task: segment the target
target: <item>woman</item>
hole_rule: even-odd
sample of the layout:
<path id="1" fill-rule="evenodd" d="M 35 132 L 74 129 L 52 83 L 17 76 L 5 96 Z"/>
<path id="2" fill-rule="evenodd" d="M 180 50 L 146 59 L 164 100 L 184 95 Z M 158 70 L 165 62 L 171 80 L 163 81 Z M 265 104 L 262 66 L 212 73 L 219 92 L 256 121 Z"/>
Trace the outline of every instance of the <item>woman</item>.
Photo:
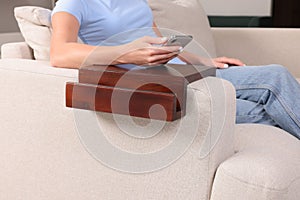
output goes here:
<path id="1" fill-rule="evenodd" d="M 128 0 L 124 1 L 116 0 L 60 0 L 53 11 L 52 20 L 53 31 L 51 45 L 51 53 L 50 57 L 53 66 L 70 68 L 79 67 L 92 52 L 98 52 L 92 54 L 91 62 L 101 64 L 121 64 L 154 65 L 162 64 L 168 62 L 188 62 L 194 64 L 204 63 L 204 59 L 187 52 L 182 52 L 182 48 L 177 46 L 169 47 L 160 46 L 165 43 L 167 39 L 159 36 L 159 32 L 155 29 L 151 10 L 148 5 L 146 0 Z M 237 123 L 258 123 L 267 124 L 280 127 L 284 129 L 300 139 L 300 87 L 296 80 L 291 76 L 285 68 L 276 65 L 268 66 L 245 66 L 240 60 L 231 58 L 222 57 L 213 59 L 213 64 L 219 68 L 216 75 L 232 82 L 236 89 L 237 95 Z M 107 42 L 113 36 L 126 32 L 128 37 L 114 37 L 117 38 L 124 38 L 119 43 Z M 77 43 L 78 35 L 85 44 Z M 134 34 L 130 34 L 132 30 L 144 30 Z M 228 68 L 228 65 L 235 66 Z M 146 27 L 154 27 L 150 29 Z"/>

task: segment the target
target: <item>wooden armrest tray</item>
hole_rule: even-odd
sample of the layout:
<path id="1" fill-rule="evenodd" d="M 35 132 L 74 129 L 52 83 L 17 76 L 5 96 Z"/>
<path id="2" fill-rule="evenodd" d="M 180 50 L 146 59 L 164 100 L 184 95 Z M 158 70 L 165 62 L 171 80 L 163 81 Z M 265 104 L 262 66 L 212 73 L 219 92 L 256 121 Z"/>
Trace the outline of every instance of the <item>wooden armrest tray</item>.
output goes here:
<path id="1" fill-rule="evenodd" d="M 173 121 L 184 116 L 186 111 L 186 92 L 188 83 L 198 80 L 207 76 L 215 76 L 215 69 L 211 67 L 186 65 L 168 65 L 164 66 L 159 66 L 129 70 L 114 66 L 90 66 L 84 67 L 79 70 L 79 83 L 72 83 L 68 82 L 66 85 L 66 106 L 74 108 L 91 110 L 112 113 L 128 115 L 138 117 L 148 118 L 160 120 Z M 153 110 L 151 107 L 158 104 L 163 107 L 164 110 L 153 107 Z"/>

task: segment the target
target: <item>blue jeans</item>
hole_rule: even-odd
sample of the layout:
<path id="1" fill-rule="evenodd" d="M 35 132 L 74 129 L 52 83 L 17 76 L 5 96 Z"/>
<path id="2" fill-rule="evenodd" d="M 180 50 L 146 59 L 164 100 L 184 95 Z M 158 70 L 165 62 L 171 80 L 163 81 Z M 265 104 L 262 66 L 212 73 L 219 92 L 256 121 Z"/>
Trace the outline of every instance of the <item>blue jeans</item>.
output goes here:
<path id="1" fill-rule="evenodd" d="M 257 66 L 235 67 L 231 67 L 227 69 L 217 69 L 217 77 L 225 79 L 231 82 L 235 86 L 237 102 L 237 114 L 236 123 L 257 123 L 266 124 L 279 127 L 285 130 L 300 139 L 300 85 L 288 71 L 287 69 L 279 65 L 270 65 L 266 66 Z"/>

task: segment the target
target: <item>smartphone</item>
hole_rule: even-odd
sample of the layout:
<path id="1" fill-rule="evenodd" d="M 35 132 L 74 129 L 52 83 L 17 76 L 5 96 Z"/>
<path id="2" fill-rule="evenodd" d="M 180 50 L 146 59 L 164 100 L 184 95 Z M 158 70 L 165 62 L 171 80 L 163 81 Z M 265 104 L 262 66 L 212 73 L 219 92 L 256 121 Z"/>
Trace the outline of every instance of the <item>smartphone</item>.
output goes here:
<path id="1" fill-rule="evenodd" d="M 188 43 L 192 41 L 193 37 L 190 35 L 174 35 L 170 37 L 169 37 L 168 41 L 162 46 L 180 46 L 184 48 Z"/>

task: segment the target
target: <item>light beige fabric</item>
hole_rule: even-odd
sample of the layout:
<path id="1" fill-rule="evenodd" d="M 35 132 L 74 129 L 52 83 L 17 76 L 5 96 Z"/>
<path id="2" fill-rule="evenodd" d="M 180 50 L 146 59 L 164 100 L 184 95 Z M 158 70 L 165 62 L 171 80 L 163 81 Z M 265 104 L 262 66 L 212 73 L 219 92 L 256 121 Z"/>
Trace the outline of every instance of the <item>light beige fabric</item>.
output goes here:
<path id="1" fill-rule="evenodd" d="M 1 59 L 0 64 L 0 89 L 1 93 L 0 114 L 0 193 L 2 199 L 47 200 L 73 199 L 77 200 L 108 199 L 112 200 L 129 199 L 181 200 L 186 199 L 208 200 L 211 192 L 211 186 L 214 182 L 212 200 L 257 199 L 286 199 L 290 200 L 299 199 L 299 183 L 298 178 L 287 187 L 294 174 L 295 179 L 299 174 L 298 143 L 289 135 L 274 128 L 257 125 L 238 125 L 236 131 L 236 155 L 232 156 L 234 149 L 235 94 L 232 85 L 227 82 L 212 78 L 190 84 L 188 88 L 188 107 L 194 109 L 187 114 L 197 113 L 195 119 L 200 119 L 201 126 L 197 127 L 191 126 L 184 131 L 188 133 L 196 129 L 198 134 L 193 144 L 183 156 L 170 166 L 156 172 L 139 175 L 123 173 L 108 168 L 95 160 L 84 148 L 77 135 L 73 110 L 65 107 L 65 82 L 77 80 L 77 70 L 51 68 L 48 61 L 40 61 L 16 59 Z M 179 125 L 179 121 L 168 124 L 160 134 L 148 141 L 138 141 L 126 136 L 115 123 L 110 114 L 99 113 L 96 118 L 101 121 L 107 138 L 121 148 L 139 152 L 148 152 L 164 146 L 174 135 L 174 131 Z M 161 8 L 165 2 L 179 5 L 180 9 L 197 1 L 149 1 L 153 8 Z M 160 13 L 158 9 L 154 16 L 166 17 L 165 13 Z M 223 163 L 215 176 L 218 165 Z M 141 123 L 146 123 L 142 120 L 135 120 Z M 259 187 L 252 187 L 254 182 Z M 283 153 L 292 153 L 287 156 Z M 222 92 L 226 91 L 223 97 Z M 173 15 L 178 13 L 168 13 Z"/>
<path id="2" fill-rule="evenodd" d="M 268 126 L 258 125 L 236 125 L 236 154 L 221 165 L 218 169 L 213 187 L 212 200 L 227 200 L 252 199 L 267 200 L 300 200 L 300 194 L 299 190 L 300 186 L 300 141 L 284 131 L 280 129 Z"/>
<path id="3" fill-rule="evenodd" d="M 8 43 L 1 46 L 1 57 L 2 59 L 7 58 L 24 59 L 33 59 L 33 54 L 32 49 L 28 46 L 26 42 L 17 42 L 13 43 Z"/>
<path id="4" fill-rule="evenodd" d="M 166 28 L 180 32 L 186 34 L 190 34 L 194 37 L 195 41 L 205 49 L 212 58 L 216 56 L 215 46 L 211 31 L 207 17 L 200 3 L 200 0 L 148 0 L 149 4 L 153 11 L 154 19 L 157 24 L 160 28 Z"/>
<path id="5" fill-rule="evenodd" d="M 242 60 L 249 65 L 278 64 L 280 64 L 288 68 L 293 75 L 298 78 L 300 77 L 300 67 L 298 59 L 300 50 L 300 41 L 299 37 L 300 33 L 300 29 L 262 28 L 212 28 L 212 30 L 216 46 L 218 56 L 226 56 L 238 58 Z"/>
<path id="6" fill-rule="evenodd" d="M 51 66 L 49 61 L 41 61 L 25 59 L 0 59 L 0 69 L 5 70 L 12 70 L 18 72 L 32 73 L 37 75 L 37 76 L 41 75 L 56 76 L 66 77 L 74 79 L 77 79 L 78 74 L 78 70 L 75 69 L 57 68 Z"/>
<path id="7" fill-rule="evenodd" d="M 0 64 L 0 90 L 2 94 L 0 106 L 0 137 L 0 190 L 1 198 L 5 199 L 40 200 L 51 200 L 70 199 L 77 200 L 108 199 L 112 200 L 129 199 L 181 200 L 185 199 L 196 200 L 200 199 L 207 200 L 210 193 L 210 189 L 217 166 L 233 154 L 234 148 L 233 140 L 234 116 L 235 112 L 234 99 L 234 90 L 231 84 L 212 77 L 206 81 L 195 82 L 189 86 L 188 98 L 189 112 L 186 114 L 200 121 L 199 127 L 192 125 L 183 131 L 185 135 L 192 131 L 197 131 L 197 136 L 192 145 L 183 156 L 170 166 L 156 172 L 137 175 L 119 172 L 109 168 L 98 162 L 87 152 L 77 136 L 73 110 L 65 107 L 65 82 L 70 81 L 76 81 L 77 77 L 73 74 L 73 70 L 52 68 L 47 62 L 23 60 L 1 59 Z M 180 121 L 169 123 L 158 135 L 148 140 L 133 139 L 120 130 L 110 114 L 99 113 L 98 117 L 109 141 L 123 149 L 139 152 L 148 152 L 167 145 L 175 135 Z M 218 112 L 219 107 L 226 108 L 223 113 L 224 123 L 220 126 L 216 126 L 220 116 Z M 216 88 L 224 88 L 226 92 L 224 98 L 219 98 L 219 90 L 208 90 L 209 87 Z M 217 127 L 221 128 L 221 132 L 213 134 Z M 41 73 L 40 68 L 49 73 Z M 204 142 L 206 148 L 201 148 Z M 207 150 L 212 150 L 209 154 Z"/>
<path id="8" fill-rule="evenodd" d="M 50 18 L 51 16 L 51 10 L 39 7 L 29 6 L 24 6 L 22 7 L 16 7 L 14 11 L 15 15 L 17 21 L 21 32 L 27 44 L 33 49 L 34 53 L 34 58 L 37 60 L 49 60 L 51 32 L 50 26 L 51 22 Z"/>

